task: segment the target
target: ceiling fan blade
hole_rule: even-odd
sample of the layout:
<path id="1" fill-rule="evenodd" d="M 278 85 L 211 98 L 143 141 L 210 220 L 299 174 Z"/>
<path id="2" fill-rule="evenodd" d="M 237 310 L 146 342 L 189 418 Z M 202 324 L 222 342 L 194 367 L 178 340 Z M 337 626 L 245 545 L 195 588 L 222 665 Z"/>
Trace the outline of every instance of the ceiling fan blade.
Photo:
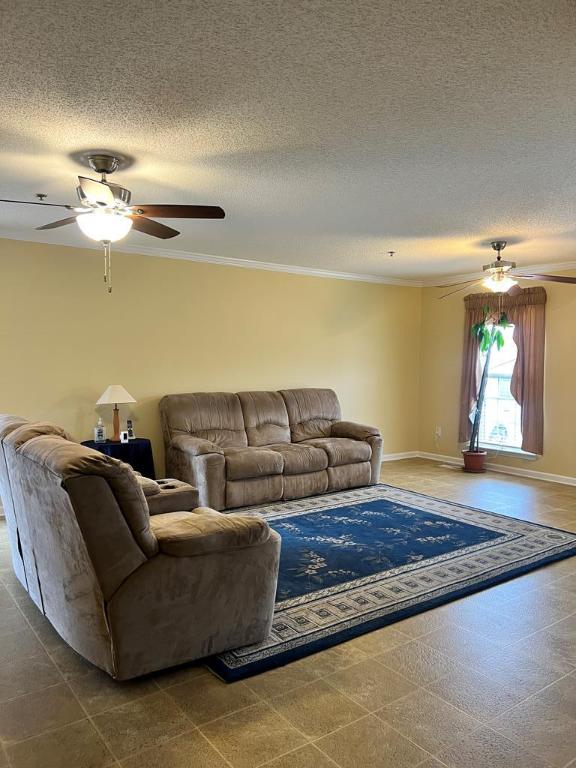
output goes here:
<path id="1" fill-rule="evenodd" d="M 518 279 L 522 279 L 542 281 L 550 281 L 564 283 L 576 284 L 576 277 L 553 275 L 535 274 L 531 275 L 521 274 L 517 274 L 513 276 Z"/>
<path id="2" fill-rule="evenodd" d="M 107 184 L 85 177 L 78 176 L 79 184 L 83 195 L 90 202 L 106 206 L 113 206 L 115 202 L 114 194 Z"/>
<path id="3" fill-rule="evenodd" d="M 135 215 L 130 215 L 129 217 L 133 222 L 133 228 L 138 231 L 162 239 L 168 239 L 176 236 L 180 234 L 180 232 L 163 224 L 141 216 Z"/>
<path id="4" fill-rule="evenodd" d="M 443 288 L 447 288 L 465 285 L 475 281 L 472 279 L 469 280 L 459 281 L 454 283 L 444 284 L 436 286 L 431 286 L 434 287 Z"/>
<path id="5" fill-rule="evenodd" d="M 76 222 L 76 216 L 72 216 L 67 218 L 50 223 L 36 228 L 36 230 L 44 230 L 61 227 L 72 223 Z"/>
<path id="6" fill-rule="evenodd" d="M 441 296 L 437 297 L 438 300 L 446 298 L 454 294 L 466 289 L 466 288 L 481 284 L 484 279 L 476 281 L 468 281 L 465 283 L 460 285 L 460 287 L 455 290 L 451 291 L 448 293 Z M 436 286 L 439 287 L 447 287 L 445 286 Z"/>
<path id="7" fill-rule="evenodd" d="M 217 206 L 193 205 L 132 205 L 131 208 L 134 212 L 145 216 L 161 218 L 194 218 L 221 219 L 225 217 L 225 212 L 221 207 Z"/>
<path id="8" fill-rule="evenodd" d="M 55 207 L 59 207 L 64 208 L 69 210 L 73 210 L 73 206 L 62 204 L 58 204 L 48 203 L 37 201 L 25 201 L 4 199 L 0 199 L 0 203 L 12 203 L 19 204 L 34 205 Z"/>

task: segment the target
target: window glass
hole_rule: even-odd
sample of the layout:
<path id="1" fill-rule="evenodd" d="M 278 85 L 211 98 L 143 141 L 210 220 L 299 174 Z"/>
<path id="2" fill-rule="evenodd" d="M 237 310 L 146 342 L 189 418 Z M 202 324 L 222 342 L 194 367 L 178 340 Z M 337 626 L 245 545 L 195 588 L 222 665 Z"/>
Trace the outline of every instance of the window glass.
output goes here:
<path id="1" fill-rule="evenodd" d="M 521 408 L 511 394 L 510 384 L 517 354 L 517 347 L 513 339 L 513 325 L 503 330 L 505 341 L 504 347 L 500 351 L 494 346 L 491 353 L 490 365 L 486 390 L 484 408 L 480 425 L 480 443 L 488 446 L 509 447 L 520 449 L 522 441 L 521 426 Z"/>

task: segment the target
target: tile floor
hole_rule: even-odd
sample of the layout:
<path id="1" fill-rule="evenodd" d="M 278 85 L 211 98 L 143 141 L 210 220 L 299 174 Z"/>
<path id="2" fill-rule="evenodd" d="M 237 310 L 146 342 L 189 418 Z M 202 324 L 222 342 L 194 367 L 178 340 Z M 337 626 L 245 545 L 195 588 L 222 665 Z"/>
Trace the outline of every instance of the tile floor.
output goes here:
<path id="1" fill-rule="evenodd" d="M 0 523 L 0 768 L 103 768 L 108 765 L 129 768 L 331 768 L 551 768 L 576 767 L 576 558 L 555 564 L 499 586 L 346 643 L 283 668 L 229 686 L 196 665 L 122 685 L 85 663 L 59 639 L 11 574 L 5 524 Z M 497 475 L 472 476 L 421 459 L 384 464 L 382 481 L 486 509 L 576 531 L 576 488 Z"/>

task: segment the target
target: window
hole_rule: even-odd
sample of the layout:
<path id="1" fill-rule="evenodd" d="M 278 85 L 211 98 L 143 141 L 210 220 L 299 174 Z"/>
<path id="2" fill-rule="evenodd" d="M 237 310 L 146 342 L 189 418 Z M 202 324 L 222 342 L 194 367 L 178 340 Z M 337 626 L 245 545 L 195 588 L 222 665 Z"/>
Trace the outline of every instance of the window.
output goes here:
<path id="1" fill-rule="evenodd" d="M 486 389 L 484 408 L 480 425 L 480 444 L 489 447 L 512 448 L 520 451 L 522 442 L 521 421 L 521 410 L 520 406 L 513 397 L 510 390 L 510 384 L 518 350 L 513 338 L 513 325 L 503 329 L 505 343 L 501 350 L 497 350 L 496 346 L 492 349 Z"/>

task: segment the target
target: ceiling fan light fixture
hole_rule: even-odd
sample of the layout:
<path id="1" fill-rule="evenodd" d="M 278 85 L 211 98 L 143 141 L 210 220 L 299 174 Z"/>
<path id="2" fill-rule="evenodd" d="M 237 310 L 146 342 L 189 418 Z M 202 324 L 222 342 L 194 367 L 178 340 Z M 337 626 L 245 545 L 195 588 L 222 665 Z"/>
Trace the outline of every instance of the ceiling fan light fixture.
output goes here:
<path id="1" fill-rule="evenodd" d="M 497 272 L 482 281 L 482 285 L 495 293 L 504 293 L 514 286 L 518 284 L 518 282 L 509 277 L 503 272 Z"/>
<path id="2" fill-rule="evenodd" d="M 101 209 L 96 209 L 86 213 L 79 214 L 76 219 L 79 227 L 83 234 L 93 240 L 101 242 L 115 242 L 121 240 L 128 234 L 132 227 L 133 223 L 132 219 L 120 212 L 115 210 Z"/>

